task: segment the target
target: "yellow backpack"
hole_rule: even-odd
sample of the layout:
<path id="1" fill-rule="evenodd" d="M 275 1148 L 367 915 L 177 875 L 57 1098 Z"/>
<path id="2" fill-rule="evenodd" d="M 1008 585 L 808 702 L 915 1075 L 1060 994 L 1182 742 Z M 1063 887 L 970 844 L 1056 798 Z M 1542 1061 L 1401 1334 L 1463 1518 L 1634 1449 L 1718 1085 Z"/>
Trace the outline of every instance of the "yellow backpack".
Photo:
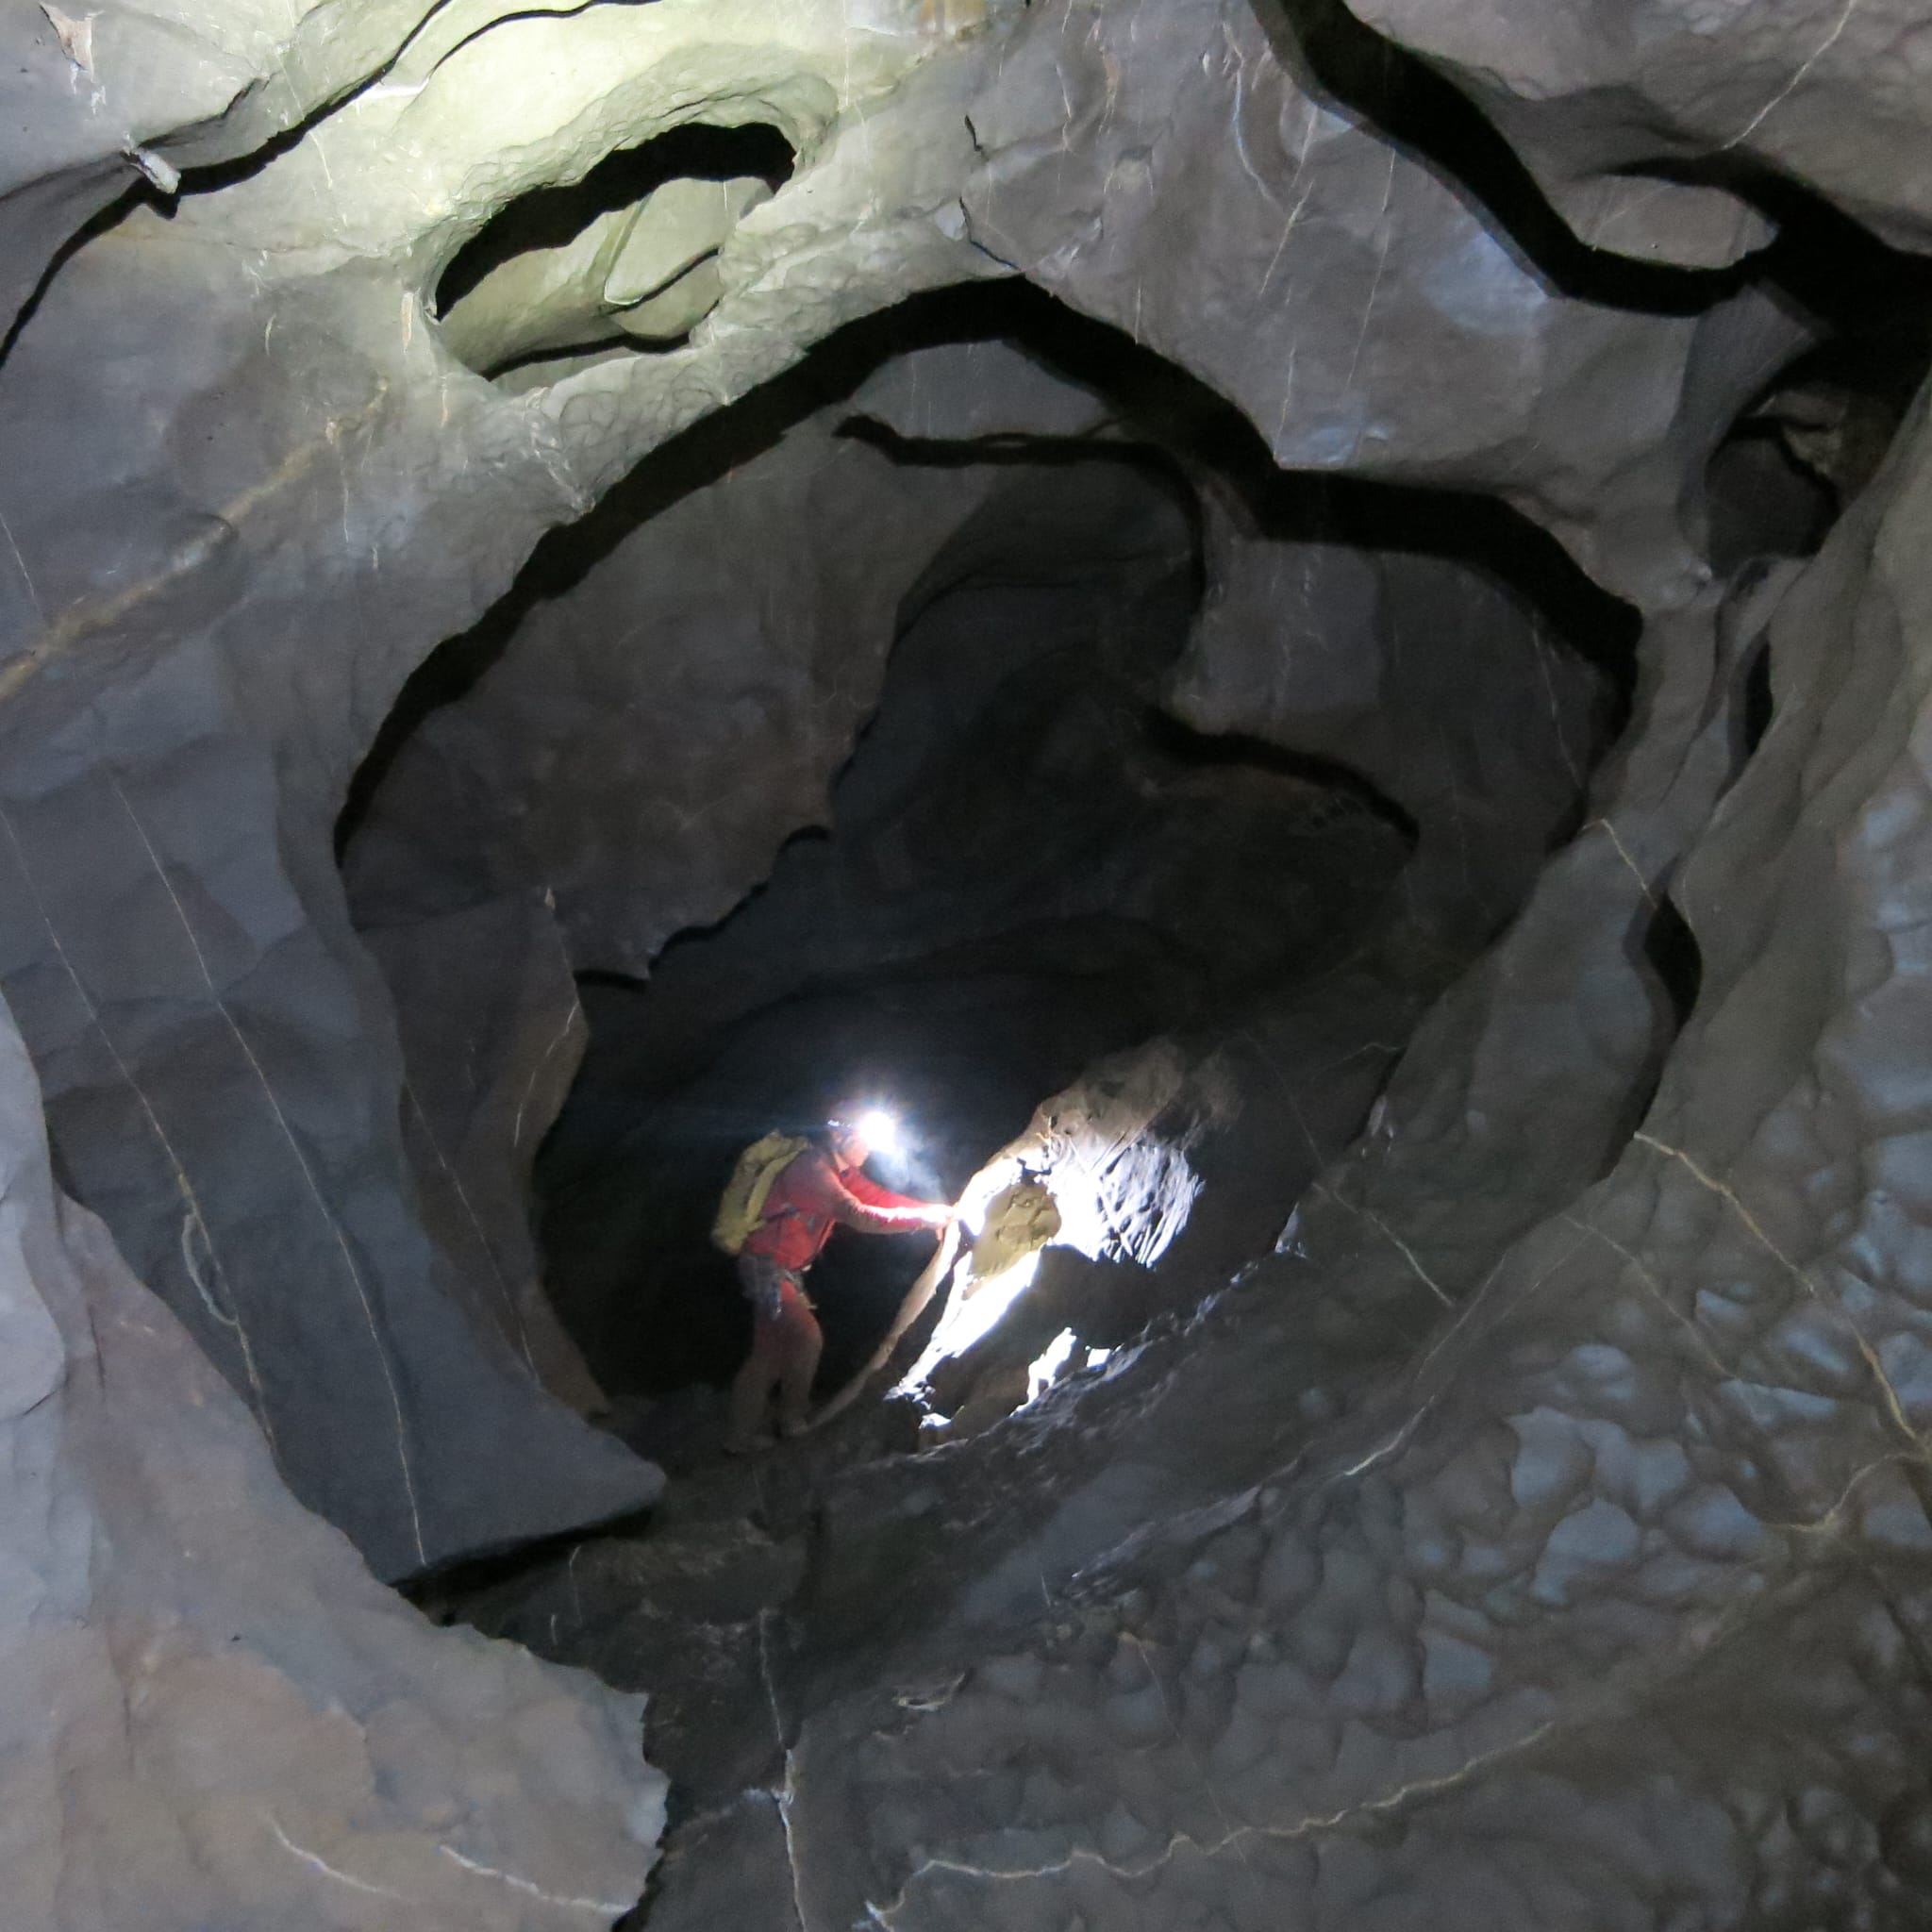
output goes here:
<path id="1" fill-rule="evenodd" d="M 715 1246 L 726 1254 L 737 1256 L 762 1221 L 764 1205 L 780 1172 L 810 1144 L 805 1138 L 774 1133 L 761 1138 L 741 1152 L 720 1202 L 710 1236 Z"/>

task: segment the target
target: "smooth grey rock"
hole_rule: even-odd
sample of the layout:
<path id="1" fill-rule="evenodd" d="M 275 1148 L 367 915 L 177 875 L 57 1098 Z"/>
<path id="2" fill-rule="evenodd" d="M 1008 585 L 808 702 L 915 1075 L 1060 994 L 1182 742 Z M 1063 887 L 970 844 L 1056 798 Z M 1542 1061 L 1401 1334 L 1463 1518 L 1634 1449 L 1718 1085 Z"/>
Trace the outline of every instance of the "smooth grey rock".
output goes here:
<path id="1" fill-rule="evenodd" d="M 968 256 L 928 218 L 951 150 L 893 129 L 909 100 L 869 116 L 866 154 L 905 157 L 903 213 L 862 243 L 862 267 L 837 265 L 873 190 L 851 158 L 854 130 L 827 128 L 841 88 L 889 87 L 929 45 L 915 24 L 851 61 L 827 15 L 792 17 L 788 52 L 755 13 L 707 19 L 722 112 L 745 116 L 747 86 L 816 159 L 809 218 L 733 238 L 730 288 L 703 344 L 512 397 L 464 373 L 437 340 L 423 306 L 440 265 L 504 197 L 599 143 L 694 110 L 694 74 L 651 8 L 595 21 L 558 93 L 532 101 L 508 174 L 505 127 L 467 109 L 478 61 L 517 63 L 564 22 L 521 20 L 465 42 L 421 79 L 368 92 L 249 176 L 163 221 L 140 215 L 89 245 L 58 275 L 0 371 L 0 435 L 67 458 L 0 491 L 9 538 L 7 620 L 5 972 L 34 1045 L 68 1174 L 112 1218 L 121 1242 L 264 1420 L 289 1479 L 391 1575 L 641 1507 L 659 1491 L 658 1474 L 546 1401 L 520 1357 L 470 1322 L 417 1208 L 399 1108 L 402 1066 L 386 989 L 348 924 L 328 834 L 351 770 L 409 668 L 491 599 L 545 525 L 578 511 L 646 448 L 792 359 L 819 332 L 941 274 Z M 733 66 L 733 39 L 765 65 L 762 84 Z M 795 275 L 812 294 L 789 306 L 779 292 Z M 946 84 L 918 69 L 910 93 Z"/>
<path id="2" fill-rule="evenodd" d="M 1692 594 L 1703 574 L 1695 547 L 1702 466 L 1738 410 L 1805 339 L 1800 325 L 1750 290 L 1702 316 L 1664 317 L 1566 297 L 1524 261 L 1495 223 L 1429 167 L 1305 92 L 1246 0 L 1184 0 L 1155 11 L 1052 0 L 1034 8 L 971 115 L 984 157 L 964 192 L 973 238 L 1056 295 L 1183 366 L 1242 408 L 1280 464 L 1493 491 L 1553 531 L 1599 582 L 1647 608 Z"/>
<path id="3" fill-rule="evenodd" d="M 744 212 L 771 192 L 758 178 L 719 181 L 671 179 L 635 208 L 616 210 L 591 223 L 574 242 L 554 248 L 526 250 L 493 270 L 438 318 L 450 351 L 478 372 L 536 354 L 606 342 L 615 330 L 643 339 L 667 341 L 685 336 L 722 298 L 723 285 L 713 266 L 699 295 L 691 286 L 700 268 L 716 253 Z"/>
<path id="4" fill-rule="evenodd" d="M 1360 19 L 1442 65 L 1491 116 L 1588 242 L 1635 254 L 1648 253 L 1652 235 L 1676 236 L 1676 258 L 1721 262 L 1738 252 L 1724 242 L 1723 188 L 1685 186 L 1671 178 L 1685 167 L 1754 162 L 1811 188 L 1900 247 L 1923 250 L 1932 237 L 1932 192 L 1912 157 L 1924 138 L 1925 80 L 1932 64 L 1911 0 L 1793 0 L 1771 7 L 1712 8 L 1686 0 L 1592 0 L 1556 18 L 1532 0 L 1495 0 L 1477 8 L 1439 0 L 1348 0 Z M 1690 243 L 1674 212 L 1699 194 L 1707 202 L 1707 242 Z"/>
<path id="5" fill-rule="evenodd" d="M 826 816 L 826 791 L 874 700 L 899 605 L 922 567 L 991 484 L 990 473 L 908 471 L 837 429 L 851 410 L 836 404 L 791 430 L 776 445 L 623 533 L 565 594 L 538 602 L 475 684 L 424 720 L 391 767 L 344 858 L 354 916 L 364 928 L 529 892 L 549 891 L 576 970 L 641 973 L 674 932 L 718 920 L 764 873 L 786 836 Z M 769 541 L 774 529 L 794 530 L 816 561 L 802 584 L 792 550 Z"/>
<path id="6" fill-rule="evenodd" d="M 183 170 L 237 159 L 367 78 L 394 55 L 420 17 L 415 0 L 377 0 L 373 6 L 320 0 L 273 8 L 250 0 L 223 0 L 223 5 L 94 6 L 70 9 L 34 0 L 10 0 L 0 16 L 11 58 L 0 64 L 0 316 L 10 325 L 54 258 L 92 216 L 145 181 L 163 201 L 176 194 Z"/>
<path id="7" fill-rule="evenodd" d="M 960 441 L 988 438 L 1067 438 L 1095 436 L 1115 424 L 1115 414 L 1105 397 L 1070 379 L 1064 372 L 1048 369 L 1008 341 L 991 341 L 912 350 L 893 357 L 866 380 L 852 399 L 855 410 L 910 441 Z"/>
<path id="8" fill-rule="evenodd" d="M 1239 734 L 1332 760 L 1368 779 L 1413 819 L 1420 843 L 1403 882 L 1410 914 L 1448 943 L 1486 941 L 1519 907 L 1552 844 L 1567 830 L 1609 724 L 1611 678 L 1581 658 L 1550 618 L 1483 569 L 1441 557 L 1337 542 L 1270 541 L 1248 537 L 1209 501 L 1208 524 L 1212 588 L 1168 695 L 1176 713 L 1205 732 Z"/>
<path id="9" fill-rule="evenodd" d="M 256 1424 L 166 1308 L 131 1276 L 101 1223 L 54 1188 L 27 1056 L 0 1009 L 0 1431 L 6 1439 L 0 1524 L 6 1615 L 0 1636 L 0 1794 L 4 1799 L 8 1924 L 25 1932 L 96 1932 L 108 1926 L 187 1932 L 231 1924 L 376 1932 L 398 1920 L 452 1932 L 549 1932 L 610 1924 L 636 1901 L 654 1858 L 665 1789 L 638 1748 L 642 1702 L 465 1631 L 438 1632 L 373 1578 L 344 1537 L 300 1508 L 281 1484 Z"/>
<path id="10" fill-rule="evenodd" d="M 1424 1900 L 1439 1924 L 1543 1926 L 1552 1909 L 1661 1926 L 1687 1899 L 1712 1924 L 1754 1925 L 1774 1909 L 1905 1926 L 1923 1909 L 1915 1653 L 1932 1613 L 1920 1570 L 1932 1539 L 1920 1427 L 1915 1139 L 1921 967 L 1908 942 L 1928 837 L 1913 742 L 1928 698 L 1922 533 L 1932 511 L 1932 428 L 1922 398 L 1905 447 L 1797 582 L 1773 578 L 1754 606 L 1684 613 L 1641 705 L 1648 728 L 1605 780 L 1604 815 L 1556 866 L 1513 936 L 1416 1040 L 1380 1127 L 1322 1184 L 1283 1256 L 1193 1324 L 991 1435 L 924 1459 L 917 1487 L 845 1494 L 828 1515 L 826 1586 L 871 1535 L 920 1575 L 921 1621 L 861 1640 L 869 1681 L 855 1689 L 843 1645 L 858 1600 L 840 1589 L 779 1674 L 784 1707 L 807 1711 L 791 1745 L 805 1912 L 910 1928 L 1215 1915 L 1256 1929 L 1363 1900 Z M 1703 952 L 1703 987 L 1638 1130 L 1609 1140 L 1602 1180 L 1534 1078 L 1557 988 L 1607 990 L 1623 961 L 1622 922 L 1579 920 L 1573 888 L 1614 916 L 1612 859 L 1637 907 L 1688 840 L 1674 892 Z M 1775 720 L 1742 769 L 1711 702 L 1771 608 Z M 1462 1191 L 1463 1250 L 1401 1218 L 1460 1171 L 1554 1211 L 1525 1227 Z M 1031 1528 L 989 1578 L 982 1524 L 1013 1518 L 1024 1470 L 1046 1447 L 1090 1477 L 1018 1510 Z M 1641 1027 L 1593 1105 L 1603 1129 L 1643 1090 Z M 1523 1156 L 1561 1131 L 1575 1164 L 1532 1179 Z M 955 1674 L 944 1695 L 908 1695 L 941 1657 Z M 1486 1223 L 1499 1246 L 1478 1262 L 1467 1235 Z M 1381 1170 L 1381 1193 L 1359 1192 L 1349 1169 Z M 1489 1136 L 1479 1169 L 1456 1149 Z"/>
<path id="11" fill-rule="evenodd" d="M 557 1317 L 542 1283 L 526 1206 L 538 1143 L 560 1107 L 580 1060 L 586 1030 L 576 991 L 547 900 L 535 893 L 406 925 L 365 930 L 363 936 L 395 999 L 407 1074 L 404 1085 L 405 1132 L 431 1234 L 458 1264 L 452 1274 L 475 1325 L 496 1329 L 552 1394 L 582 1413 L 602 1409 L 605 1400 Z"/>

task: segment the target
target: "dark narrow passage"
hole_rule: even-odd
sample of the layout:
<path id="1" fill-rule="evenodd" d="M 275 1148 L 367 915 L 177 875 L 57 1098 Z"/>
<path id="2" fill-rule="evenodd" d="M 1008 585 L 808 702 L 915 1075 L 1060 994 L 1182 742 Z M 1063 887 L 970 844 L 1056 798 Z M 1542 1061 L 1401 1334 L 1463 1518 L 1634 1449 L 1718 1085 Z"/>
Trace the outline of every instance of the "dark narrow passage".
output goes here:
<path id="1" fill-rule="evenodd" d="M 1757 750 L 1773 722 L 1775 707 L 1770 638 L 1762 637 L 1751 646 L 1738 674 L 1738 694 L 1732 709 L 1735 722 L 1733 747 L 1734 764 L 1740 769 Z"/>
<path id="2" fill-rule="evenodd" d="M 570 1332 L 619 1405 L 724 1378 L 743 1350 L 746 1312 L 705 1231 L 735 1152 L 770 1126 L 802 1124 L 859 1086 L 899 1105 L 920 1141 L 914 1191 L 951 1194 L 1038 1105 L 1104 1056 L 1163 1034 L 1211 1043 L 1343 968 L 1411 1000 L 1463 964 L 1512 913 L 1545 854 L 1575 827 L 1591 769 L 1628 716 L 1634 622 L 1541 533 L 1493 499 L 1277 472 L 1250 424 L 1170 364 L 1019 284 L 928 297 L 846 332 L 796 371 L 651 458 L 581 523 L 546 540 L 499 608 L 419 670 L 355 780 L 337 832 L 358 923 L 394 951 L 419 927 L 501 908 L 521 946 L 571 963 L 590 1029 L 583 1067 L 538 1172 L 544 1282 Z M 821 1271 L 829 1385 L 868 1348 L 921 1257 L 914 1243 L 841 1239 Z"/>
<path id="3" fill-rule="evenodd" d="M 1874 478 L 1932 363 L 1932 291 L 1924 272 L 1868 242 L 1832 265 L 1809 260 L 1796 285 L 1830 333 L 1780 372 L 1739 419 L 1713 455 L 1705 478 L 1709 504 L 1707 554 L 1715 571 L 1731 577 L 1756 558 L 1813 556 L 1843 509 Z"/>
<path id="4" fill-rule="evenodd" d="M 1159 1032 L 1200 1029 L 1269 989 L 1330 964 L 1363 928 L 1410 854 L 1413 832 L 1358 779 L 1330 785 L 1268 747 L 1223 743 L 1160 720 L 1158 688 L 1187 640 L 1201 573 L 1187 495 L 1169 470 L 1136 457 L 1093 455 L 1075 462 L 1011 465 L 911 590 L 877 709 L 832 795 L 831 832 L 794 839 L 759 892 L 720 927 L 674 940 L 642 983 L 605 978 L 585 988 L 592 1052 L 539 1167 L 553 1294 L 608 1386 L 659 1391 L 728 1374 L 744 1342 L 729 1267 L 706 1243 L 710 1209 L 737 1148 L 770 1125 L 808 1126 L 844 1091 L 874 1091 L 903 1109 L 919 1137 L 918 1162 L 898 1180 L 951 1197 L 1040 1101 L 1100 1057 Z M 919 1243 L 844 1239 L 817 1271 L 831 1385 L 870 1347 L 924 1257 Z"/>

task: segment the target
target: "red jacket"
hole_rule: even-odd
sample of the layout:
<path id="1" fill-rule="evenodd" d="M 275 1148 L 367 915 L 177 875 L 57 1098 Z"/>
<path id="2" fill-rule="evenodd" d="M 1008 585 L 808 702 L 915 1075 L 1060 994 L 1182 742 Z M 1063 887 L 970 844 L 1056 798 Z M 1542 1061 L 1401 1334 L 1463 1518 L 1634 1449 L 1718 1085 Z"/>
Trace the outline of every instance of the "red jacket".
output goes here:
<path id="1" fill-rule="evenodd" d="M 766 1199 L 760 1223 L 744 1243 L 744 1252 L 764 1257 L 789 1270 L 804 1270 L 816 1258 L 836 1226 L 841 1224 L 872 1232 L 903 1232 L 927 1225 L 921 1211 L 929 1205 L 891 1192 L 855 1169 L 838 1174 L 828 1154 L 813 1146 L 797 1155 L 777 1175 Z"/>

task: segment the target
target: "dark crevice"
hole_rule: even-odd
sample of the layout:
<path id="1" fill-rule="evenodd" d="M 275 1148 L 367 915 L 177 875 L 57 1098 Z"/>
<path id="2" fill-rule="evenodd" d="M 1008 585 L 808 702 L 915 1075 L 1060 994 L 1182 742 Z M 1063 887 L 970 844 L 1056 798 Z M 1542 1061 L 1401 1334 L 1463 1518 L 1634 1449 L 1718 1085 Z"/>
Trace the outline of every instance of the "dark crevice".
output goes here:
<path id="1" fill-rule="evenodd" d="M 1776 239 L 1753 265 L 1775 292 L 1824 329 L 1842 336 L 1866 339 L 1895 326 L 1914 327 L 1924 339 L 1932 310 L 1932 259 L 1891 247 L 1840 209 L 1798 184 L 1767 175 L 1756 184 L 1756 203 L 1779 226 Z"/>
<path id="2" fill-rule="evenodd" d="M 1734 773 L 1740 771 L 1759 746 L 1773 721 L 1774 707 L 1770 640 L 1768 635 L 1758 639 L 1746 654 L 1736 675 L 1736 695 L 1731 711 Z"/>
<path id="3" fill-rule="evenodd" d="M 1665 267 L 1589 246 L 1575 236 L 1509 144 L 1472 100 L 1421 58 L 1365 25 L 1339 0 L 1256 0 L 1256 8 L 1282 62 L 1311 92 L 1338 107 L 1437 175 L 1555 289 L 1575 299 L 1658 314 L 1697 315 L 1740 287 L 1753 270 L 1744 264 L 1720 271 Z"/>
<path id="4" fill-rule="evenodd" d="M 1791 462 L 1810 477 L 1827 501 L 1829 516 L 1842 510 L 1874 477 L 1932 364 L 1932 291 L 1899 296 L 1890 303 L 1875 297 L 1873 314 L 1860 325 L 1840 331 L 1791 363 L 1748 409 L 1738 432 L 1775 435 Z"/>
<path id="5" fill-rule="evenodd" d="M 138 178 L 79 225 L 53 254 L 0 341 L 0 367 L 4 367 L 15 344 L 39 309 L 50 286 L 66 264 L 89 242 L 114 227 L 139 206 L 161 207 L 160 197 L 145 178 Z"/>
<path id="6" fill-rule="evenodd" d="M 690 344 L 691 331 L 672 339 L 643 341 L 615 331 L 608 335 L 577 343 L 565 352 L 546 347 L 493 362 L 476 372 L 494 382 L 521 373 L 553 368 L 553 373 L 541 379 L 545 384 L 585 367 L 587 358 L 618 355 L 655 356 L 670 354 Z"/>
<path id="7" fill-rule="evenodd" d="M 538 1572 L 582 1547 L 637 1537 L 649 1529 L 654 1513 L 648 1508 L 602 1522 L 591 1529 L 575 1528 L 539 1538 L 414 1574 L 396 1587 L 397 1592 L 433 1623 L 444 1625 L 457 1620 L 456 1604 L 495 1585 Z"/>
<path id="8" fill-rule="evenodd" d="M 1819 339 L 1766 381 L 1713 452 L 1705 473 L 1706 558 L 1719 577 L 1736 578 L 1758 558 L 1811 557 L 1822 547 L 1837 519 L 1875 476 L 1932 365 L 1932 264 L 1891 249 L 1833 209 L 1787 188 L 1773 194 L 1785 224 L 1774 246 L 1760 259 L 1770 291 Z"/>
<path id="9" fill-rule="evenodd" d="M 1746 417 L 1712 454 L 1705 477 L 1707 522 L 1705 552 L 1712 569 L 1721 577 L 1731 578 L 1756 558 L 1809 556 L 1820 548 L 1841 507 L 1830 486 L 1796 459 L 1783 432 L 1774 422 Z"/>
<path id="10" fill-rule="evenodd" d="M 1673 1046 L 1692 1016 L 1703 988 L 1703 954 L 1693 930 L 1667 891 L 1660 891 L 1656 898 L 1639 906 L 1624 941 L 1624 956 L 1644 974 L 1652 990 L 1654 1011 L 1653 1031 L 1645 1059 L 1607 1135 L 1594 1174 L 1600 1182 L 1616 1169 L 1657 1098 Z"/>
<path id="11" fill-rule="evenodd" d="M 600 216 L 639 203 L 673 179 L 724 180 L 737 176 L 758 176 L 774 190 L 790 177 L 795 158 L 791 145 L 776 128 L 758 123 L 729 126 L 691 123 L 605 157 L 574 184 L 533 190 L 512 201 L 461 248 L 444 272 L 436 290 L 434 311 L 441 316 L 487 275 L 522 253 L 565 246 Z"/>
<path id="12" fill-rule="evenodd" d="M 1932 313 L 1932 262 L 1891 247 L 1822 196 L 1754 158 L 1737 153 L 1657 158 L 1614 171 L 1628 177 L 1722 190 L 1760 213 L 1775 229 L 1770 242 L 1730 268 L 1706 269 L 1662 266 L 1584 243 L 1554 207 L 1507 140 L 1472 99 L 1426 60 L 1362 24 L 1341 0 L 1254 0 L 1279 58 L 1309 89 L 1435 173 L 1551 287 L 1564 295 L 1607 307 L 1666 315 L 1695 315 L 1757 281 L 1830 330 L 1867 330 L 1877 314 L 1907 307 Z"/>
<path id="13" fill-rule="evenodd" d="M 1832 208 L 1787 192 L 1785 225 L 1764 265 L 1774 291 L 1824 338 L 1789 362 L 1758 391 L 1713 458 L 1706 479 L 1711 505 L 1709 559 L 1721 575 L 1731 575 L 1749 556 L 1808 556 L 1820 547 L 1833 522 L 1875 475 L 1932 364 L 1932 263 L 1893 250 Z"/>
<path id="14" fill-rule="evenodd" d="M 613 6 L 632 7 L 652 4 L 655 0 L 579 0 L 579 4 L 572 6 L 525 8 L 496 15 L 458 41 L 438 58 L 435 65 L 439 69 L 456 55 L 499 27 L 520 22 L 574 18 L 599 7 Z"/>
<path id="15" fill-rule="evenodd" d="M 1667 895 L 1659 899 L 1643 935 L 1643 954 L 1667 993 L 1676 1031 L 1680 1032 L 1694 1010 L 1701 989 L 1703 970 L 1702 953 L 1694 933 L 1674 902 Z"/>
<path id="16" fill-rule="evenodd" d="M 400 49 L 383 66 L 315 107 L 303 119 L 275 132 L 243 153 L 218 161 L 181 167 L 177 193 L 164 202 L 157 198 L 159 212 L 170 218 L 181 198 L 216 193 L 249 181 L 306 140 L 313 130 L 369 88 L 378 84 L 400 53 Z M 159 151 L 165 152 L 165 143 L 157 143 Z"/>
<path id="17" fill-rule="evenodd" d="M 1287 749 L 1269 741 L 1241 732 L 1202 733 L 1164 711 L 1149 709 L 1142 724 L 1150 742 L 1178 763 L 1203 771 L 1243 770 L 1293 778 L 1318 788 L 1392 829 L 1413 852 L 1420 839 L 1420 828 L 1414 817 L 1360 774 L 1340 761 Z"/>
<path id="18" fill-rule="evenodd" d="M 654 1865 L 646 1880 L 645 1889 L 636 1906 L 613 1924 L 611 1932 L 647 1932 L 651 1909 L 662 1893 L 669 1863 L 669 1856 L 673 1848 L 672 1833 L 675 1825 L 686 1821 L 676 1818 L 667 1809 L 666 1828 L 661 1856 Z"/>

